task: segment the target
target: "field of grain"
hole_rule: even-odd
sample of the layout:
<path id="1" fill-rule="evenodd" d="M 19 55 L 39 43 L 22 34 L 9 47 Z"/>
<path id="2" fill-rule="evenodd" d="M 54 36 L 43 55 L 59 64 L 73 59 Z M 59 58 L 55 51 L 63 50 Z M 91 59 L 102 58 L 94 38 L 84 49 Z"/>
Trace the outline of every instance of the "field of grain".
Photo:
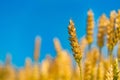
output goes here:
<path id="1" fill-rule="evenodd" d="M 108 18 L 105 14 L 101 14 L 101 15 L 98 20 L 98 22 L 94 20 L 94 14 L 92 10 L 88 10 L 87 14 L 86 25 L 86 35 L 80 42 L 78 39 L 75 26 L 74 24 L 75 24 L 72 19 L 70 19 L 68 27 L 68 31 L 69 37 L 67 37 L 68 39 L 68 43 L 70 43 L 71 49 L 74 55 L 71 58 L 70 53 L 67 52 L 69 51 L 64 50 L 61 45 L 59 39 L 55 38 L 53 39 L 56 52 L 57 56 L 54 58 L 50 58 L 52 57 L 48 55 L 42 62 L 42 63 L 39 62 L 39 58 L 41 39 L 39 36 L 36 37 L 35 42 L 34 59 L 34 63 L 31 62 L 33 61 L 29 58 L 26 58 L 25 65 L 24 67 L 20 68 L 16 68 L 11 64 L 10 57 L 11 56 L 7 55 L 5 64 L 0 64 L 0 80 L 120 80 L 120 76 L 119 72 L 120 68 L 120 23 L 120 10 L 116 11 L 111 11 L 109 16 Z M 104 52 L 103 47 L 106 47 L 107 51 L 107 53 Z M 73 63 L 72 58 L 73 57 L 76 63 L 74 66 Z M 97 33 L 94 32 L 94 28 L 97 27 Z M 107 54 L 107 57 L 103 56 L 103 54 Z M 116 48 L 117 51 L 112 51 Z M 98 35 L 94 37 L 94 34 L 96 34 Z M 97 42 L 93 42 L 96 41 L 94 40 L 97 39 Z M 93 44 L 96 47 L 92 47 Z M 96 45 L 92 43 L 97 43 L 96 44 Z M 98 23 L 96 24 L 95 24 L 96 22 Z"/>

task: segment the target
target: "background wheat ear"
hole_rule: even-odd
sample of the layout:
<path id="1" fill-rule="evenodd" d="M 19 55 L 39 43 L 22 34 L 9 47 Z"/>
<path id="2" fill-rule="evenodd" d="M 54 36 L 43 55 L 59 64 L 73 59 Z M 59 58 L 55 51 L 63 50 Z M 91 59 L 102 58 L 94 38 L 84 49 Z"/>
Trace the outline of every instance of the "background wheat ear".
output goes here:
<path id="1" fill-rule="evenodd" d="M 91 80 L 92 78 L 92 64 L 88 58 L 86 61 L 85 59 L 84 66 L 84 75 L 83 79 L 86 80 Z"/>
<path id="2" fill-rule="evenodd" d="M 120 38 L 120 10 L 118 10 L 118 12 L 116 16 L 115 23 L 116 30 L 115 33 L 115 38 L 116 44 L 119 42 Z"/>
<path id="3" fill-rule="evenodd" d="M 115 24 L 116 12 L 115 11 L 111 11 L 110 16 L 110 17 L 107 27 L 107 44 L 109 57 L 111 62 L 112 62 L 112 58 L 113 56 L 112 52 L 115 45 L 113 44 L 115 44 L 114 40 L 116 39 L 114 39 L 115 33 L 114 35 L 115 29 Z"/>
<path id="4" fill-rule="evenodd" d="M 80 79 L 82 80 L 82 67 L 81 69 L 82 66 L 81 65 L 82 53 L 78 40 L 76 33 L 76 28 L 75 30 L 74 24 L 72 20 L 70 20 L 68 28 L 69 35 L 70 35 L 69 39 L 72 47 L 72 51 L 74 52 L 73 56 L 74 55 L 75 60 L 78 64 L 80 71 Z"/>
<path id="5" fill-rule="evenodd" d="M 104 72 L 103 62 L 101 61 L 98 65 L 97 76 L 97 80 L 104 80 L 104 74 L 103 76 Z"/>
<path id="6" fill-rule="evenodd" d="M 118 43 L 119 39 L 119 26 L 115 25 L 118 24 L 119 24 L 119 20 L 118 19 L 119 15 L 115 12 L 113 14 L 113 20 L 114 18 L 113 22 L 114 20 L 113 25 L 113 38 L 112 45 L 114 46 Z"/>
<path id="7" fill-rule="evenodd" d="M 34 55 L 34 59 L 37 63 L 38 62 L 40 51 L 40 47 L 41 39 L 38 35 L 35 40 L 35 46 Z"/>
<path id="8" fill-rule="evenodd" d="M 103 13 L 99 20 L 98 27 L 97 42 L 97 44 L 100 50 L 101 53 L 101 49 L 104 45 L 104 39 L 105 33 L 106 21 L 106 15 L 104 14 Z"/>
<path id="9" fill-rule="evenodd" d="M 98 27 L 97 41 L 97 44 L 99 48 L 99 53 L 100 53 L 99 58 L 101 61 L 102 52 L 102 48 L 104 45 L 105 39 L 104 41 L 105 37 L 105 34 L 106 22 L 107 19 L 105 14 L 102 14 L 102 15 L 99 20 Z"/>
<path id="10" fill-rule="evenodd" d="M 54 46 L 57 53 L 60 53 L 62 51 L 62 47 L 58 38 L 54 38 L 53 43 L 54 41 Z"/>
<path id="11" fill-rule="evenodd" d="M 92 11 L 93 10 L 89 10 L 88 12 L 87 21 L 87 25 L 86 34 L 86 38 L 88 42 L 89 46 L 89 50 L 93 41 L 93 37 L 94 27 L 94 15 Z"/>
<path id="12" fill-rule="evenodd" d="M 119 72 L 118 65 L 118 59 L 115 59 L 113 62 L 113 80 L 118 80 L 119 76 Z"/>
<path id="13" fill-rule="evenodd" d="M 108 70 L 105 76 L 105 80 L 113 80 L 113 66 L 111 65 Z"/>

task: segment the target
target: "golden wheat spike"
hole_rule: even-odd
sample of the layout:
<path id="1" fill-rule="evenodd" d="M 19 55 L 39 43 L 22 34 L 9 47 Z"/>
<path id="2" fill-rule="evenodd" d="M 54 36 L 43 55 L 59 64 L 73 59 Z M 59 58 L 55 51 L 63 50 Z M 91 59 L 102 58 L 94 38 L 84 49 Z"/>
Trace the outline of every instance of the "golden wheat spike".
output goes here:
<path id="1" fill-rule="evenodd" d="M 68 29 L 70 37 L 69 39 L 71 43 L 72 49 L 72 51 L 75 53 L 73 54 L 75 59 L 77 63 L 80 63 L 82 56 L 80 45 L 79 46 L 78 40 L 76 34 L 76 30 L 74 26 L 74 24 L 72 20 L 71 19 L 69 25 Z"/>
<path id="2" fill-rule="evenodd" d="M 110 25 L 112 30 L 114 30 L 115 26 L 115 19 L 117 15 L 117 13 L 113 10 L 112 12 L 111 10 L 110 17 Z"/>
<path id="3" fill-rule="evenodd" d="M 38 64 L 34 64 L 32 73 L 34 74 L 32 74 L 33 80 L 39 80 L 40 78 L 39 74 L 40 76 L 40 68 Z"/>
<path id="4" fill-rule="evenodd" d="M 103 76 L 104 72 L 103 62 L 100 62 L 98 66 L 97 75 L 97 80 L 104 80 L 104 74 Z"/>
<path id="5" fill-rule="evenodd" d="M 119 24 L 118 19 L 119 15 L 117 14 L 116 13 L 114 10 L 113 15 L 113 21 L 110 23 L 113 23 L 113 38 L 112 45 L 114 46 L 118 43 L 119 37 L 119 27 L 116 25 Z"/>
<path id="6" fill-rule="evenodd" d="M 114 44 L 115 44 L 113 40 L 114 40 L 115 30 L 115 24 L 116 12 L 115 11 L 111 11 L 110 18 L 110 23 L 111 31 L 110 35 L 111 39 L 111 46 L 112 44 L 114 48 Z"/>
<path id="7" fill-rule="evenodd" d="M 91 80 L 92 76 L 92 65 L 90 60 L 86 60 L 84 64 L 84 76 L 83 74 L 84 78 L 83 76 L 84 80 Z"/>
<path id="8" fill-rule="evenodd" d="M 118 65 L 118 59 L 115 59 L 113 62 L 113 80 L 118 80 L 119 76 L 119 72 Z"/>
<path id="9" fill-rule="evenodd" d="M 87 54 L 85 61 L 90 61 L 90 63 L 91 67 L 92 67 L 90 71 L 91 71 L 90 75 L 91 77 L 90 76 L 91 79 L 89 80 L 95 80 L 96 78 L 97 70 L 96 63 L 98 62 L 99 56 L 99 50 L 96 48 L 92 48 Z"/>
<path id="10" fill-rule="evenodd" d="M 119 18 L 119 22 L 116 22 L 117 25 L 118 23 L 117 31 L 118 37 L 117 35 L 118 39 L 119 42 L 120 38 L 120 10 L 118 14 Z"/>
<path id="11" fill-rule="evenodd" d="M 104 37 L 105 33 L 103 32 L 105 32 L 106 20 L 106 15 L 104 14 L 100 17 L 98 27 L 97 42 L 97 43 L 100 49 L 101 52 L 101 49 L 104 45 Z"/>
<path id="12" fill-rule="evenodd" d="M 115 18 L 115 24 L 114 33 L 113 36 L 114 34 L 113 41 L 113 45 L 115 46 L 118 42 L 120 39 L 120 10 L 118 10 L 118 14 L 117 12 L 116 16 L 114 12 Z"/>
<path id="13" fill-rule="evenodd" d="M 31 78 L 32 74 L 32 69 L 31 71 L 32 67 L 31 60 L 30 58 L 26 58 L 25 67 L 24 71 L 25 69 L 26 80 L 29 80 Z"/>
<path id="14" fill-rule="evenodd" d="M 40 68 L 41 69 L 40 72 L 42 77 L 40 78 L 43 80 L 47 80 L 49 76 L 49 70 L 51 63 L 51 59 L 52 61 L 51 56 L 47 55 L 45 60 L 43 60 Z"/>
<path id="15" fill-rule="evenodd" d="M 116 17 L 115 25 L 116 27 L 116 40 L 119 41 L 120 39 L 120 11 L 119 9 Z"/>
<path id="16" fill-rule="evenodd" d="M 72 68 L 71 64 L 72 66 L 70 56 L 67 52 L 67 51 L 62 50 L 60 54 L 56 57 L 56 61 L 58 65 L 58 74 L 60 77 L 64 76 L 64 80 L 70 80 L 72 73 L 71 67 Z M 61 65 L 61 63 L 62 63 L 62 64 Z M 64 65 L 64 66 L 63 67 L 63 65 Z"/>
<path id="17" fill-rule="evenodd" d="M 92 65 L 95 66 L 96 66 L 96 64 L 99 58 L 99 54 L 100 54 L 98 49 L 97 48 L 93 48 L 92 50 L 91 48 L 91 56 L 88 57 L 91 58 Z"/>
<path id="18" fill-rule="evenodd" d="M 115 11 L 111 11 L 110 16 L 110 17 L 107 27 L 107 45 L 110 57 L 112 57 L 112 52 L 114 47 L 115 41 L 114 43 L 114 38 L 115 24 L 116 12 Z"/>
<path id="19" fill-rule="evenodd" d="M 107 33 L 106 32 L 107 36 L 107 46 L 109 49 L 110 43 L 110 38 L 111 40 L 110 35 L 111 31 L 110 22 L 107 18 L 106 24 L 107 22 L 107 29 L 106 27 Z"/>
<path id="20" fill-rule="evenodd" d="M 34 56 L 34 60 L 37 61 L 38 61 L 39 58 L 40 48 L 41 39 L 38 35 L 35 40 L 35 47 Z"/>
<path id="21" fill-rule="evenodd" d="M 81 50 L 77 37 L 76 32 L 76 28 L 75 30 L 74 24 L 72 20 L 71 19 L 68 27 L 68 31 L 70 36 L 69 39 L 71 43 L 72 49 L 73 53 L 74 52 L 73 56 L 74 55 L 75 60 L 78 64 L 80 71 L 80 79 L 82 80 L 82 70 L 81 66 L 82 68 L 81 64 L 82 54 Z"/>
<path id="22" fill-rule="evenodd" d="M 111 65 L 108 70 L 106 74 L 105 75 L 105 80 L 113 80 L 113 69 L 112 65 Z"/>
<path id="23" fill-rule="evenodd" d="M 118 42 L 118 30 L 116 30 L 118 29 L 114 30 L 113 42 L 113 46 L 115 46 Z"/>
<path id="24" fill-rule="evenodd" d="M 93 37 L 94 25 L 94 16 L 92 10 L 90 10 L 88 11 L 87 24 L 87 29 L 86 33 L 87 31 L 86 38 L 87 40 L 89 45 L 91 45 L 93 41 Z"/>
<path id="25" fill-rule="evenodd" d="M 54 40 L 54 46 L 57 53 L 58 53 L 63 50 L 62 49 L 60 42 L 58 38 L 54 38 L 53 42 Z"/>

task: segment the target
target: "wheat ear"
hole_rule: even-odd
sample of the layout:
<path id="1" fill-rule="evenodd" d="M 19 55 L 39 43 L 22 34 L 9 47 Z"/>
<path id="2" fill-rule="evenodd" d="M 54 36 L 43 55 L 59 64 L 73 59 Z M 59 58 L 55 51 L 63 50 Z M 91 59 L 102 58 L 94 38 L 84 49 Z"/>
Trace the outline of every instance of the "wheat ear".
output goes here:
<path id="1" fill-rule="evenodd" d="M 34 60 L 37 62 L 39 58 L 40 48 L 41 39 L 38 35 L 35 40 L 35 47 L 34 56 Z"/>
<path id="2" fill-rule="evenodd" d="M 113 69 L 112 65 L 111 65 L 108 70 L 105 76 L 105 80 L 113 80 Z"/>
<path id="3" fill-rule="evenodd" d="M 118 80 L 119 76 L 119 72 L 118 65 L 118 59 L 115 59 L 113 62 L 113 80 Z"/>
<path id="4" fill-rule="evenodd" d="M 92 76 L 92 62 L 91 64 L 90 60 L 86 60 L 84 64 L 84 80 L 91 80 Z"/>
<path id="5" fill-rule="evenodd" d="M 103 76 L 104 72 L 103 62 L 101 61 L 98 65 L 97 76 L 97 80 L 103 80 L 104 78 L 104 74 Z"/>
<path id="6" fill-rule="evenodd" d="M 75 30 L 74 24 L 72 20 L 70 20 L 69 27 L 68 26 L 68 31 L 70 36 L 69 39 L 71 43 L 72 49 L 72 51 L 75 53 L 73 54 L 76 62 L 78 63 L 80 71 L 80 79 L 82 80 L 82 73 L 81 62 L 82 54 L 81 50 L 77 37 L 76 32 L 76 28 Z"/>
<path id="7" fill-rule="evenodd" d="M 106 19 L 106 15 L 104 14 L 100 17 L 98 27 L 97 42 L 97 43 L 100 49 L 100 53 L 101 53 L 101 49 L 104 45 L 104 37 L 105 33 L 104 35 L 105 30 L 104 32 L 105 28 L 106 24 L 105 25 Z"/>
<path id="8" fill-rule="evenodd" d="M 106 20 L 106 15 L 104 14 L 100 17 L 99 21 L 98 28 L 97 40 L 97 44 L 99 48 L 100 56 L 99 54 L 99 58 L 101 61 L 102 52 L 102 48 L 104 45 L 104 40 L 105 34 Z"/>
<path id="9" fill-rule="evenodd" d="M 94 27 L 94 16 L 92 10 L 90 10 L 88 11 L 87 22 L 87 26 L 86 33 L 87 31 L 86 38 L 88 42 L 89 46 L 89 48 L 90 48 L 93 41 L 93 37 Z"/>

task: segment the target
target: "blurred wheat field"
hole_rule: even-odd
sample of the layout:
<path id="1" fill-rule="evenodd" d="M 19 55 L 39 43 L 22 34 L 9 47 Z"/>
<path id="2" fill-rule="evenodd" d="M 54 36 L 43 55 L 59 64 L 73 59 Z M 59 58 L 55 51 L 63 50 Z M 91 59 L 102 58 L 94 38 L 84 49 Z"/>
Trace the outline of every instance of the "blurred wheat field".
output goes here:
<path id="1" fill-rule="evenodd" d="M 5 64 L 4 65 L 0 64 L 0 80 L 120 80 L 120 76 L 119 72 L 120 66 L 120 21 L 120 10 L 116 11 L 111 11 L 109 17 L 108 17 L 104 14 L 101 15 L 96 25 L 95 26 L 96 21 L 94 21 L 94 13 L 91 11 L 93 10 L 89 10 L 87 14 L 86 25 L 86 36 L 81 39 L 81 41 L 79 41 L 77 36 L 76 29 L 74 23 L 71 18 L 68 26 L 68 30 L 69 38 L 68 43 L 70 43 L 71 48 L 73 52 L 73 56 L 71 57 L 67 50 L 64 50 L 62 47 L 58 38 L 54 38 L 53 41 L 57 56 L 53 59 L 50 55 L 47 55 L 45 59 L 41 62 L 43 63 L 39 63 L 38 58 L 39 60 L 40 50 L 41 39 L 38 35 L 35 40 L 34 59 L 34 63 L 31 62 L 33 61 L 29 58 L 26 58 L 25 62 L 25 66 L 21 68 L 16 69 L 11 63 L 11 59 L 10 55 L 7 55 Z M 76 64 L 77 65 L 73 65 L 72 57 L 74 57 Z M 103 47 L 107 47 L 107 53 L 104 52 Z M 94 27 L 97 26 L 97 33 L 94 32 Z M 95 42 L 94 38 L 96 38 L 97 38 L 97 42 Z M 103 56 L 103 54 L 107 54 L 107 57 Z M 94 36 L 94 34 L 97 34 L 97 36 L 95 37 Z M 93 44 L 96 47 L 92 47 Z M 114 49 L 118 51 L 113 51 Z M 96 43 L 96 45 L 94 44 L 92 43 Z"/>

